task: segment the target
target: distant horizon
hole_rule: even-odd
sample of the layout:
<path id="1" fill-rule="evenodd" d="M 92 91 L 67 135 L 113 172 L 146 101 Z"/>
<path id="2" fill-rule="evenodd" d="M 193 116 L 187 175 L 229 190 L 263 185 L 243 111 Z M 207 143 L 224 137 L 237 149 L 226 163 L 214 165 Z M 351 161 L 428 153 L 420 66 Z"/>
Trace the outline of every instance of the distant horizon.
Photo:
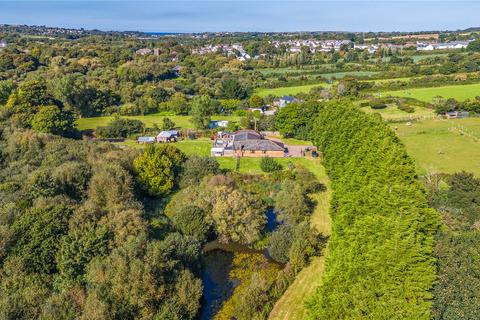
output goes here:
<path id="1" fill-rule="evenodd" d="M 177 33 L 232 32 L 306 32 L 336 30 L 347 32 L 410 32 L 430 30 L 462 30 L 479 24 L 478 15 L 480 11 L 480 1 L 403 1 L 399 0 L 381 1 L 277 1 L 273 0 L 255 1 L 237 1 L 233 0 L 215 1 L 142 1 L 138 0 L 124 1 L 92 1 L 88 0 L 58 1 L 1 1 L 1 23 L 21 25 L 49 25 L 67 28 L 113 31 L 127 31 Z"/>
<path id="2" fill-rule="evenodd" d="M 375 31 L 340 30 L 309 30 L 287 31 L 221 31 L 223 30 L 216 31 L 182 32 L 156 31 L 126 30 L 117 30 L 92 28 L 78 27 L 70 27 L 50 25 L 42 24 L 43 25 L 35 24 L 12 24 L 0 23 L 0 25 L 11 26 L 17 26 L 38 27 L 66 29 L 90 31 L 98 31 L 108 33 L 108 32 L 129 33 L 143 33 L 149 35 L 181 35 L 194 34 L 217 33 L 286 33 L 290 34 L 297 33 L 299 34 L 304 33 L 432 33 L 436 32 L 440 33 L 445 32 L 456 32 L 471 29 L 478 29 L 480 33 L 480 26 L 472 26 L 460 29 L 433 30 L 421 30 L 405 31 L 397 30 L 387 31 L 383 30 Z"/>

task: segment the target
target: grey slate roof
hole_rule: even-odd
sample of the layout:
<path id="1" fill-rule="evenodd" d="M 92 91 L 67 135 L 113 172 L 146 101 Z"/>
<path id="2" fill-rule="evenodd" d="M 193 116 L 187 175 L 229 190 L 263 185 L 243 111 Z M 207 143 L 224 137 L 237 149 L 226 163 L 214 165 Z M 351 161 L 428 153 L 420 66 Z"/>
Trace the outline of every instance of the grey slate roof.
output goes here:
<path id="1" fill-rule="evenodd" d="M 240 141 L 253 140 L 257 140 L 262 139 L 262 136 L 260 134 L 253 130 L 239 130 L 241 131 L 237 131 L 234 135 L 234 141 Z"/>
<path id="2" fill-rule="evenodd" d="M 269 140 L 263 139 L 257 139 L 253 140 L 248 140 L 238 141 L 234 140 L 234 149 L 239 150 L 244 149 L 242 150 L 255 151 L 284 151 L 284 149 L 283 144 Z"/>

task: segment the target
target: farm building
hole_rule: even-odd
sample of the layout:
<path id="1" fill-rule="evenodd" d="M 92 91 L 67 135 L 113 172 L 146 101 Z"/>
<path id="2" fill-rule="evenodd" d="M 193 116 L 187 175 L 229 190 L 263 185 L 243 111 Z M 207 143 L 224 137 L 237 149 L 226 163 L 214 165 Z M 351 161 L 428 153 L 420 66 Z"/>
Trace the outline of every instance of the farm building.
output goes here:
<path id="1" fill-rule="evenodd" d="M 154 137 L 139 137 L 137 141 L 139 143 L 145 144 L 148 143 L 154 143 L 156 142 L 156 138 Z"/>
<path id="2" fill-rule="evenodd" d="M 253 130 L 241 130 L 231 135 L 224 135 L 220 136 L 216 139 L 211 151 L 211 156 L 228 156 L 251 157 L 285 157 L 285 149 L 282 143 L 280 142 L 265 139 L 257 132 Z"/>
<path id="3" fill-rule="evenodd" d="M 178 140 L 179 136 L 179 135 L 178 131 L 174 130 L 169 130 L 171 131 L 163 131 L 158 134 L 156 138 L 157 142 L 166 143 L 172 142 L 176 142 Z"/>
<path id="4" fill-rule="evenodd" d="M 211 122 L 210 120 L 209 127 L 210 129 L 219 128 L 226 128 L 228 125 L 229 121 L 225 120 L 212 120 Z"/>
<path id="5" fill-rule="evenodd" d="M 469 112 L 465 111 L 451 111 L 446 113 L 445 114 L 445 118 L 450 119 L 457 119 L 468 118 L 469 116 Z"/>

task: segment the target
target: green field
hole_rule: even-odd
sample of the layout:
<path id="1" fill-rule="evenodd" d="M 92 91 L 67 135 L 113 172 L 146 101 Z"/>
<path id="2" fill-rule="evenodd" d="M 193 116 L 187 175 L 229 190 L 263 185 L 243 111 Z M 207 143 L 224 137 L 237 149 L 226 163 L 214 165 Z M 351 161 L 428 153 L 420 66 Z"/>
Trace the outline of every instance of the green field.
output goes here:
<path id="1" fill-rule="evenodd" d="M 295 95 L 301 93 L 309 93 L 312 88 L 319 87 L 328 87 L 328 83 L 319 83 L 315 84 L 305 85 L 288 87 L 270 88 L 261 88 L 256 90 L 255 93 L 262 97 L 264 97 L 268 95 L 271 95 L 279 97 L 285 95 Z"/>
<path id="2" fill-rule="evenodd" d="M 453 98 L 457 100 L 462 101 L 480 96 L 480 83 L 475 84 L 455 85 L 427 88 L 416 88 L 404 90 L 382 92 L 380 96 L 390 96 L 407 97 L 414 98 L 420 100 L 430 102 L 435 96 L 441 96 L 445 98 Z"/>
<path id="3" fill-rule="evenodd" d="M 470 119 L 447 120 L 433 119 L 420 122 L 414 122 L 409 127 L 405 124 L 391 124 L 391 126 L 396 132 L 402 142 L 406 145 L 408 153 L 413 157 L 417 165 L 417 170 L 420 174 L 424 174 L 428 172 L 435 172 L 452 173 L 464 170 L 480 176 L 480 139 L 475 139 L 475 137 L 480 138 L 480 118 L 468 118 Z M 459 128 L 465 131 L 466 133 L 459 131 Z"/>
<path id="4" fill-rule="evenodd" d="M 345 78 L 343 77 L 349 76 L 366 77 L 370 77 L 378 74 L 380 72 L 368 71 L 348 71 L 344 72 L 340 72 L 326 73 L 318 74 L 318 76 L 321 76 L 328 79 L 334 79 L 332 78 L 338 79 Z"/>
<path id="5" fill-rule="evenodd" d="M 389 105 L 384 109 L 379 109 L 375 110 L 370 107 L 363 107 L 360 109 L 369 114 L 377 113 L 381 115 L 385 120 L 404 120 L 424 118 L 431 118 L 435 116 L 434 110 L 430 109 L 416 106 L 412 106 L 415 108 L 415 112 L 411 113 L 408 113 L 397 108 L 399 107 L 393 105 Z"/>
<path id="6" fill-rule="evenodd" d="M 191 123 L 190 116 L 173 116 L 161 114 L 151 114 L 143 116 L 126 116 L 121 118 L 136 119 L 141 121 L 148 127 L 153 127 L 154 123 L 161 127 L 163 118 L 168 118 L 172 120 L 178 128 L 182 128 L 189 129 L 193 129 L 193 124 Z M 77 120 L 76 125 L 79 130 L 95 129 L 95 127 L 109 125 L 107 124 L 115 117 L 111 116 L 104 116 L 102 117 L 82 118 Z M 211 120 L 220 120 L 239 121 L 241 117 L 235 116 L 213 116 Z"/>
<path id="7" fill-rule="evenodd" d="M 441 53 L 439 54 L 434 54 L 416 55 L 410 56 L 408 57 L 412 58 L 415 63 L 426 59 L 431 58 L 442 56 L 446 56 L 449 55 L 445 53 Z M 382 57 L 382 62 L 389 62 L 391 58 L 392 57 L 384 57 L 383 59 Z"/>

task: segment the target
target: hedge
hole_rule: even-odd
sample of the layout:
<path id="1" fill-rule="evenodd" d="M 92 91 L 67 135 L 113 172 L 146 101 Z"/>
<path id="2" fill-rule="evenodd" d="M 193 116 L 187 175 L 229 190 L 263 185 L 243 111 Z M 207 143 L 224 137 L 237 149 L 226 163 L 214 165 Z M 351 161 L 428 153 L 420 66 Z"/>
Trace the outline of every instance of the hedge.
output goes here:
<path id="1" fill-rule="evenodd" d="M 431 319 L 431 290 L 436 278 L 435 260 L 432 254 L 435 234 L 440 225 L 440 219 L 436 211 L 428 207 L 425 191 L 417 180 L 414 163 L 408 156 L 404 147 L 395 135 L 379 117 L 368 115 L 348 104 L 334 103 L 322 109 L 313 126 L 312 137 L 315 144 L 323 154 L 325 167 L 332 182 L 333 193 L 331 207 L 331 213 L 333 222 L 325 272 L 321 285 L 308 302 L 309 319 Z"/>

